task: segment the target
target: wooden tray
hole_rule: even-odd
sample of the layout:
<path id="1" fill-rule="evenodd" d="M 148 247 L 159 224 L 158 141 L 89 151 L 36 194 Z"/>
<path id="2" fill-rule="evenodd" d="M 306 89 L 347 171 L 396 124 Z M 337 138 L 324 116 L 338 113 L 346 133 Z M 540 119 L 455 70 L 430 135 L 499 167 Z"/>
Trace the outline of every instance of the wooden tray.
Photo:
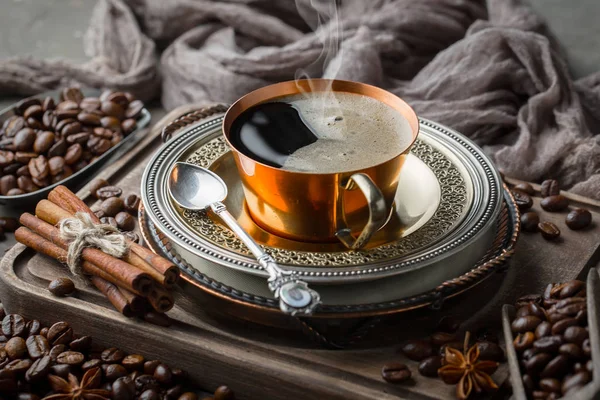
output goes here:
<path id="1" fill-rule="evenodd" d="M 495 326 L 500 334 L 502 304 L 512 304 L 522 294 L 542 292 L 547 283 L 585 277 L 589 268 L 597 265 L 600 257 L 600 203 L 566 193 L 572 204 L 590 209 L 596 222 L 591 229 L 581 232 L 570 231 L 564 225 L 564 213 L 550 214 L 540 211 L 541 218 L 557 222 L 563 232 L 561 242 L 548 243 L 538 234 L 523 234 L 504 280 L 488 279 L 465 296 L 447 301 L 441 311 L 411 312 L 385 322 L 382 329 L 372 332 L 361 349 L 332 351 L 317 349 L 306 339 L 292 319 L 287 321 L 265 319 L 252 322 L 229 318 L 229 314 L 239 314 L 235 304 L 225 306 L 206 294 L 192 293 L 182 296 L 189 289 L 184 285 L 176 295 L 177 307 L 169 314 L 177 321 L 171 328 L 163 328 L 123 317 L 111 309 L 107 301 L 80 281 L 76 282 L 79 291 L 75 297 L 57 298 L 50 296 L 45 288 L 50 279 L 67 275 L 66 270 L 54 261 L 17 245 L 8 252 L 0 265 L 0 297 L 7 311 L 39 319 L 47 323 L 63 319 L 71 322 L 77 332 L 93 335 L 100 342 L 120 346 L 127 351 L 136 351 L 188 370 L 197 382 L 209 390 L 224 382 L 236 391 L 240 399 L 310 399 L 425 399 L 454 398 L 454 387 L 443 384 L 440 380 L 421 377 L 417 371 L 417 363 L 406 360 L 398 351 L 398 346 L 404 339 L 420 337 L 432 333 L 439 316 L 452 314 L 465 321 L 463 327 L 472 331 L 482 326 Z M 131 153 L 102 171 L 100 176 L 124 188 L 126 193 L 139 191 L 140 176 L 150 156 L 161 143 L 158 137 L 163 125 L 177 116 L 196 107 L 190 106 L 175 111 L 155 126 L 151 133 Z M 390 385 L 380 378 L 381 365 L 389 361 L 406 362 L 413 372 L 414 383 L 407 385 Z M 508 367 L 505 363 L 493 376 L 499 384 L 508 378 Z M 84 188 L 78 195 L 91 202 L 89 191 Z M 348 326 L 334 325 L 329 330 L 345 330 Z M 536 210 L 540 199 L 535 198 Z"/>

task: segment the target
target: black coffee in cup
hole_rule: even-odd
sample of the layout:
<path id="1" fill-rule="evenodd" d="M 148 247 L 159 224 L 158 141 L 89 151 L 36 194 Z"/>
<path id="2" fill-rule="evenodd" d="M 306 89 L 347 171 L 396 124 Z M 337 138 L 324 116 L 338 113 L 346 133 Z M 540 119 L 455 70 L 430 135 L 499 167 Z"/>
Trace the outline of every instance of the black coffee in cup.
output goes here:
<path id="1" fill-rule="evenodd" d="M 400 113 L 381 101 L 363 95 L 345 92 L 318 92 L 280 97 L 274 101 L 262 103 L 252 107 L 240 114 L 232 124 L 230 138 L 232 145 L 245 155 L 267 165 L 292 171 L 327 173 L 358 170 L 382 163 L 398 155 L 411 144 L 413 136 L 409 123 Z"/>

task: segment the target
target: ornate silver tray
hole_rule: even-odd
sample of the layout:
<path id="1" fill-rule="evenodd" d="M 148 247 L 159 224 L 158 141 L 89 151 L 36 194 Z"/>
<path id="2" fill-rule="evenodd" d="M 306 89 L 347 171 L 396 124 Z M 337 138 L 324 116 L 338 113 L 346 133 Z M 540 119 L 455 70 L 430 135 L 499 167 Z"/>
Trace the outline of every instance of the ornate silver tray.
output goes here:
<path id="1" fill-rule="evenodd" d="M 189 161 L 212 169 L 224 178 L 231 188 L 227 206 L 251 233 L 278 261 L 283 268 L 294 270 L 307 281 L 324 285 L 357 283 L 370 280 L 394 277 L 399 279 L 386 279 L 380 284 L 395 285 L 398 291 L 406 295 L 421 293 L 440 283 L 465 273 L 482 257 L 493 241 L 502 202 L 500 177 L 488 159 L 472 142 L 456 132 L 427 120 L 421 120 L 419 139 L 401 176 L 395 210 L 388 225 L 374 238 L 374 243 L 362 252 L 349 251 L 336 244 L 305 244 L 278 238 L 254 228 L 245 211 L 239 181 L 226 145 L 220 138 L 222 117 L 214 117 L 182 130 L 181 134 L 161 148 L 149 163 L 142 178 L 142 196 L 148 217 L 154 226 L 167 237 L 176 252 L 198 271 L 226 284 L 232 284 L 245 275 L 255 275 L 257 292 L 263 290 L 266 274 L 236 238 L 224 227 L 206 213 L 191 213 L 177 208 L 170 199 L 166 187 L 166 179 L 170 166 L 177 161 Z"/>

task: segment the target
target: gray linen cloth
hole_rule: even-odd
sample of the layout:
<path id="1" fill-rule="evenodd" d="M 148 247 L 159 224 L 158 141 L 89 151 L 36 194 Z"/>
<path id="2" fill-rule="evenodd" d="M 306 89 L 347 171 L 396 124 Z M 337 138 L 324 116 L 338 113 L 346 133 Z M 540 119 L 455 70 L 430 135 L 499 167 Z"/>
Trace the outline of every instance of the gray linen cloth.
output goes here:
<path id="1" fill-rule="evenodd" d="M 311 77 L 325 76 L 370 83 L 387 89 L 408 101 L 419 115 L 450 126 L 472 138 L 490 154 L 500 169 L 509 176 L 532 181 L 552 177 L 560 180 L 562 187 L 600 200 L 600 72 L 576 81 L 570 78 L 559 48 L 541 20 L 519 0 L 411 0 L 381 1 L 343 0 L 335 15 L 329 6 L 334 0 L 234 0 L 220 1 L 198 0 L 99 0 L 84 41 L 91 60 L 81 66 L 62 60 L 39 60 L 21 57 L 0 61 L 0 93 L 27 95 L 71 84 L 129 90 L 145 101 L 160 95 L 167 110 L 186 103 L 232 102 L 253 89 L 275 82 L 294 79 L 299 71 Z M 321 10 L 321 19 L 315 11 L 314 5 Z"/>

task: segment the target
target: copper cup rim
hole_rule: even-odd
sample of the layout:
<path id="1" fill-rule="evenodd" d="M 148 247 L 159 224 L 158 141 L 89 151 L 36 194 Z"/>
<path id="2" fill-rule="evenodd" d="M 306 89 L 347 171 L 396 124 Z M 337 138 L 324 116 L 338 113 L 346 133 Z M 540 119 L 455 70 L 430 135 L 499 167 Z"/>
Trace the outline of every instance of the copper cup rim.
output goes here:
<path id="1" fill-rule="evenodd" d="M 328 175 L 351 174 L 359 172 L 385 164 L 408 152 L 418 138 L 419 130 L 419 123 L 418 118 L 413 108 L 398 96 L 384 89 L 371 85 L 359 82 L 333 79 L 316 78 L 314 79 L 306 79 L 286 81 L 265 86 L 248 93 L 240 98 L 229 107 L 225 114 L 222 124 L 223 137 L 230 148 L 240 156 L 248 159 L 264 168 L 281 173 L 305 175 Z M 298 88 L 299 84 L 309 92 L 320 92 L 325 90 L 312 90 L 312 85 L 331 88 L 333 92 L 349 92 L 355 94 L 361 94 L 383 102 L 397 111 L 408 121 L 412 132 L 412 139 L 406 147 L 392 158 L 371 166 L 354 170 L 331 172 L 305 171 L 292 171 L 267 165 L 243 153 L 233 145 L 229 139 L 230 128 L 234 120 L 243 112 L 253 106 L 282 97 L 302 93 Z"/>

